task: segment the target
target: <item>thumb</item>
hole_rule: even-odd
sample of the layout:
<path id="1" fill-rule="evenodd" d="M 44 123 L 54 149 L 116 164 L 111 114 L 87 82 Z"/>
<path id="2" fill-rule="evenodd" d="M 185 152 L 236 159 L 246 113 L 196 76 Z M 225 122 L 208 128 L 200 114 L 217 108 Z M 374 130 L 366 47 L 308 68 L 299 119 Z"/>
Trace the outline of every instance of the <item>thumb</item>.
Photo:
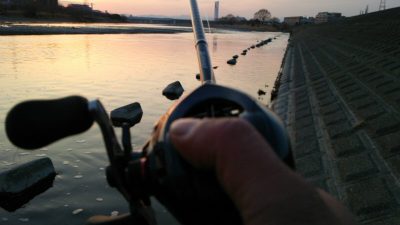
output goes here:
<path id="1" fill-rule="evenodd" d="M 217 170 L 225 168 L 230 161 L 237 163 L 245 159 L 244 155 L 251 155 L 259 158 L 260 150 L 267 154 L 269 159 L 276 162 L 280 161 L 261 135 L 245 120 L 236 118 L 212 119 L 194 119 L 186 118 L 175 121 L 171 126 L 170 133 L 171 141 L 182 156 L 186 160 L 198 169 L 213 169 Z"/>
<path id="2" fill-rule="evenodd" d="M 245 120 L 237 118 L 221 118 L 219 119 L 181 119 L 174 122 L 171 126 L 170 133 L 171 141 L 183 158 L 193 165 L 196 169 L 203 169 L 214 170 L 219 182 L 238 208 L 246 224 L 321 224 L 321 220 L 328 224 L 348 224 L 342 221 L 351 221 L 351 216 L 339 217 L 346 210 L 338 203 L 332 206 L 333 199 L 329 199 L 322 195 L 302 178 L 289 169 L 276 155 L 273 150 L 260 134 Z"/>
<path id="3" fill-rule="evenodd" d="M 268 191 L 261 184 L 272 180 L 289 170 L 276 155 L 270 146 L 256 130 L 249 123 L 242 119 L 234 118 L 225 118 L 221 119 L 184 119 L 178 120 L 172 124 L 170 131 L 171 141 L 183 158 L 198 169 L 203 169 L 214 170 L 221 185 L 239 208 L 248 208 L 249 200 L 256 197 L 250 195 Z M 268 187 L 272 189 L 274 185 L 269 184 Z"/>

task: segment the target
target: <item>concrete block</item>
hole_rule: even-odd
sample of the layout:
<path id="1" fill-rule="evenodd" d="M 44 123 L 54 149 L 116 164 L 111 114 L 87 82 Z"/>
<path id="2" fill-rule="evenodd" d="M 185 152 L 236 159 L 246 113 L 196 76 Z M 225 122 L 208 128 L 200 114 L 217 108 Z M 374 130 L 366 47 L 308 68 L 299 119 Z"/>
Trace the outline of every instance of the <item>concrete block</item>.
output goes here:
<path id="1" fill-rule="evenodd" d="M 296 129 L 295 134 L 296 132 L 296 140 L 302 140 L 311 139 L 315 139 L 316 137 L 316 135 L 314 127 L 310 126 L 305 128 Z"/>
<path id="2" fill-rule="evenodd" d="M 328 128 L 327 129 L 329 134 L 332 139 L 336 138 L 349 134 L 350 130 L 350 125 L 348 123 L 342 122 L 340 123 L 335 124 L 328 126 Z"/>
<path id="3" fill-rule="evenodd" d="M 342 74 L 338 74 L 337 76 L 332 76 L 332 79 L 337 83 L 345 82 L 346 81 L 352 79 L 350 78 L 349 78 L 347 74 L 340 73 Z"/>
<path id="4" fill-rule="evenodd" d="M 310 177 L 323 174 L 323 170 L 321 158 L 319 153 L 316 153 L 309 155 L 299 158 L 296 159 L 296 170 L 301 174 L 306 177 Z"/>
<path id="5" fill-rule="evenodd" d="M 381 147 L 380 150 L 381 155 L 385 158 L 392 156 L 395 154 L 400 154 L 400 131 L 396 131 L 396 132 L 385 135 L 374 139 L 380 146 Z"/>
<path id="6" fill-rule="evenodd" d="M 313 118 L 311 117 L 305 117 L 303 118 L 295 121 L 295 125 L 296 129 L 306 128 L 307 127 L 313 125 L 314 121 L 313 123 Z"/>
<path id="7" fill-rule="evenodd" d="M 340 108 L 338 104 L 334 103 L 334 104 L 323 106 L 325 107 L 320 107 L 319 110 L 323 115 L 328 115 L 336 112 L 340 110 Z"/>
<path id="8" fill-rule="evenodd" d="M 385 78 L 385 79 L 380 80 L 375 83 L 374 86 L 377 89 L 384 87 L 394 82 L 392 79 Z"/>
<path id="9" fill-rule="evenodd" d="M 349 204 L 352 212 L 359 216 L 375 216 L 388 214 L 396 205 L 395 200 L 388 189 L 384 179 L 382 178 L 372 178 L 370 179 L 361 181 L 355 184 L 347 186 L 346 189 Z"/>
<path id="10" fill-rule="evenodd" d="M 307 99 L 308 99 L 308 93 L 307 89 L 299 89 L 299 90 L 295 92 L 295 95 L 296 101 L 303 101 Z"/>
<path id="11" fill-rule="evenodd" d="M 320 101 L 322 101 L 329 98 L 332 98 L 333 96 L 329 90 L 330 89 L 326 89 L 326 90 L 323 91 L 325 92 L 320 92 L 322 93 L 316 95 L 317 99 Z"/>
<path id="12" fill-rule="evenodd" d="M 392 157 L 387 159 L 386 161 L 387 161 L 389 165 L 396 177 L 398 180 L 400 177 L 400 154 L 398 154 Z"/>
<path id="13" fill-rule="evenodd" d="M 371 77 L 365 79 L 365 81 L 373 85 L 376 81 L 384 79 L 384 76 L 380 74 L 377 73 L 372 76 L 369 76 Z"/>
<path id="14" fill-rule="evenodd" d="M 383 95 L 387 95 L 397 92 L 395 93 L 399 93 L 400 91 L 400 83 L 394 83 L 394 82 L 384 87 L 380 88 L 380 92 L 381 91 L 385 94 Z"/>
<path id="15" fill-rule="evenodd" d="M 335 66 L 334 66 L 330 68 L 325 71 L 330 74 L 330 75 L 338 73 L 341 73 L 342 70 Z"/>
<path id="16" fill-rule="evenodd" d="M 36 196 L 45 191 L 52 186 L 56 173 L 50 158 L 45 157 L 25 163 L 21 164 L 10 169 L 0 173 L 0 206 L 10 212 L 13 212 L 28 202 Z"/>
<path id="17" fill-rule="evenodd" d="M 350 105 L 350 106 L 355 108 L 358 109 L 362 109 L 374 104 L 379 104 L 370 96 L 365 98 L 359 99 L 356 101 L 351 102 Z"/>
<path id="18" fill-rule="evenodd" d="M 341 111 L 337 111 L 337 112 L 323 116 L 323 120 L 326 125 L 331 125 L 336 124 L 342 122 L 346 122 L 347 120 L 346 115 Z"/>
<path id="19" fill-rule="evenodd" d="M 337 83 L 337 85 L 336 86 L 341 89 L 344 90 L 342 89 L 346 89 L 348 88 L 357 86 L 355 82 L 354 84 L 354 81 L 350 79 L 348 80 L 344 81 L 346 82 Z"/>
<path id="20" fill-rule="evenodd" d="M 352 85 L 354 86 L 351 86 L 344 88 L 341 90 L 344 95 L 348 95 L 360 89 L 357 85 Z"/>
<path id="21" fill-rule="evenodd" d="M 365 120 L 371 120 L 380 116 L 385 113 L 385 111 L 383 107 L 377 104 L 374 104 L 362 109 L 363 110 L 358 110 L 356 114 L 362 119 Z"/>
<path id="22" fill-rule="evenodd" d="M 320 88 L 315 88 L 314 86 L 313 90 L 314 88 L 314 92 L 316 95 L 318 97 L 322 95 L 327 92 L 327 86 L 324 86 Z"/>
<path id="23" fill-rule="evenodd" d="M 369 71 L 371 70 L 363 65 L 359 65 L 354 68 L 349 71 L 351 71 L 356 74 L 358 75 L 368 73 L 366 72 L 371 72 Z"/>
<path id="24" fill-rule="evenodd" d="M 325 88 L 329 85 L 328 84 L 325 80 L 323 80 L 313 83 L 314 89 L 317 91 L 327 89 Z"/>
<path id="25" fill-rule="evenodd" d="M 369 71 L 369 72 L 362 75 L 362 77 L 364 80 L 369 79 L 371 79 L 371 77 L 376 77 L 378 74 L 374 71 Z"/>
<path id="26" fill-rule="evenodd" d="M 372 160 L 370 156 L 366 154 L 362 154 L 362 155 L 351 156 L 346 158 L 341 158 L 338 162 L 338 168 L 341 179 L 346 182 L 349 181 L 367 176 L 372 174 L 378 172 L 378 169 Z"/>
<path id="27" fill-rule="evenodd" d="M 308 102 L 302 105 L 298 105 L 300 106 L 296 107 L 296 111 L 299 112 L 299 111 L 308 110 L 312 107 L 311 106 Z"/>
<path id="28" fill-rule="evenodd" d="M 308 110 L 307 108 L 305 109 L 300 111 L 296 111 L 295 114 L 295 119 L 297 120 L 305 117 L 309 117 L 312 116 L 311 111 L 308 107 Z"/>
<path id="29" fill-rule="evenodd" d="M 394 114 L 391 114 L 387 113 L 375 119 L 370 121 L 369 124 L 370 129 L 374 131 L 376 135 L 381 136 L 394 132 L 400 129 L 400 120 L 398 120 Z"/>
<path id="30" fill-rule="evenodd" d="M 306 104 L 309 104 L 309 99 L 307 98 L 303 98 L 301 99 L 297 99 L 295 100 L 295 104 L 296 108 L 300 107 Z"/>
<path id="31" fill-rule="evenodd" d="M 394 72 L 399 70 L 400 68 L 400 64 L 395 64 L 389 67 L 388 68 L 389 71 Z"/>
<path id="32" fill-rule="evenodd" d="M 319 101 L 319 106 L 323 107 L 327 105 L 329 105 L 335 103 L 337 101 L 332 95 L 331 97 L 323 99 L 324 100 Z"/>
<path id="33" fill-rule="evenodd" d="M 362 224 L 365 225 L 396 225 L 400 224 L 400 212 L 396 212 L 398 213 L 393 213 L 393 215 L 385 218 L 380 218 L 369 221 L 365 223 Z"/>
<path id="34" fill-rule="evenodd" d="M 332 146 L 336 156 L 341 157 L 342 157 L 358 153 L 364 151 L 366 148 L 363 144 L 360 139 L 357 135 L 349 135 L 351 136 L 344 137 L 337 139 L 332 142 Z"/>
<path id="35" fill-rule="evenodd" d="M 299 157 L 311 154 L 311 153 L 315 153 L 319 151 L 319 147 L 318 143 L 316 139 L 309 139 L 307 140 L 297 140 L 296 144 L 293 151 L 296 157 Z"/>
<path id="36" fill-rule="evenodd" d="M 350 101 L 353 101 L 361 99 L 366 98 L 369 96 L 368 92 L 362 90 L 359 90 L 355 91 L 344 96 Z"/>

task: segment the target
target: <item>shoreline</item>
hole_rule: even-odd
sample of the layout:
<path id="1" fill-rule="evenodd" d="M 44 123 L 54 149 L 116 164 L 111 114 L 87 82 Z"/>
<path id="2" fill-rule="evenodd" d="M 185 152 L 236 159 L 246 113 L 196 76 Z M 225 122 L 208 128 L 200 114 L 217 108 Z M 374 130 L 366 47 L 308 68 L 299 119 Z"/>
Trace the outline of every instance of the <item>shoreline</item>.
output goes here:
<path id="1" fill-rule="evenodd" d="M 166 34 L 185 33 L 190 31 L 182 29 L 164 28 L 138 27 L 85 27 L 65 26 L 67 27 L 59 26 L 40 26 L 18 25 L 14 24 L 10 25 L 6 24 L 7 25 L 0 25 L 0 36 L 17 35 L 46 35 L 69 34 Z"/>
<path id="2" fill-rule="evenodd" d="M 150 27 L 142 26 L 143 23 L 113 21 L 109 20 L 101 21 L 80 21 L 62 18 L 34 18 L 12 17 L 8 17 L 0 16 L 0 36 L 17 35 L 50 35 L 73 34 L 171 34 L 192 32 L 192 28 L 186 24 L 173 25 L 169 24 L 155 23 L 149 25 L 155 25 L 166 26 L 164 27 Z M 278 30 L 255 27 L 226 25 L 215 25 L 210 27 L 215 30 L 241 31 L 244 32 L 283 32 Z M 102 27 L 90 26 L 96 24 L 107 24 L 111 27 L 106 26 Z M 62 23 L 70 24 L 67 26 L 58 26 L 55 24 L 64 24 Z M 127 25 L 118 27 L 112 25 L 122 25 L 120 24 Z M 82 24 L 86 24 L 89 26 L 82 26 Z M 141 27 L 136 25 L 141 24 Z"/>
<path id="3" fill-rule="evenodd" d="M 140 26 L 136 27 L 137 23 L 133 23 L 107 20 L 103 21 L 81 21 L 59 18 L 39 18 L 35 19 L 18 17 L 0 17 L 0 36 L 19 35 L 51 35 L 74 34 L 173 34 L 191 32 L 183 27 L 180 29 L 176 28 L 146 27 L 142 27 Z M 105 26 L 99 27 L 93 26 L 95 24 L 108 24 Z M 57 26 L 57 24 L 62 24 L 64 23 L 69 24 L 66 26 Z M 119 24 L 129 25 L 127 26 L 112 26 L 114 25 L 121 25 Z M 89 26 L 82 26 L 82 24 L 86 24 Z"/>

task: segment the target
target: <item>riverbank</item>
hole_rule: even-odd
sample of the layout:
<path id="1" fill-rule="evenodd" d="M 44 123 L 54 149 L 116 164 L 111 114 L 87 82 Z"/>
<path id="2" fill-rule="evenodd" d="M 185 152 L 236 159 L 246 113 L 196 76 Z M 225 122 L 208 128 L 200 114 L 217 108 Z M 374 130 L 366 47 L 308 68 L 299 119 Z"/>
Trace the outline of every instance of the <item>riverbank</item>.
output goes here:
<path id="1" fill-rule="evenodd" d="M 83 21 L 71 18 L 48 18 L 40 17 L 36 18 L 16 17 L 10 17 L 0 16 L 0 35 L 34 35 L 57 34 L 125 34 L 148 33 L 159 33 L 170 34 L 184 32 L 191 32 L 191 20 L 162 20 L 151 23 L 147 20 L 143 20 L 143 22 L 124 22 L 109 20 L 87 21 Z M 264 32 L 280 32 L 278 28 L 273 26 L 253 26 L 245 24 L 237 24 L 233 25 L 225 24 L 217 24 L 211 23 L 211 30 L 225 30 L 249 32 L 249 31 Z M 110 25 L 98 27 L 94 25 L 102 23 Z M 64 24 L 61 26 L 56 26 L 59 24 Z M 86 24 L 88 26 L 82 26 L 82 24 Z M 156 27 L 158 23 L 160 27 Z M 208 26 L 205 23 L 205 28 Z"/>
<path id="2" fill-rule="evenodd" d="M 371 225 L 389 225 L 400 224 L 400 74 L 400 39 L 399 20 L 400 8 L 388 10 L 350 18 L 339 23 L 300 27 L 293 31 L 288 47 L 280 78 L 278 93 L 272 108 L 283 120 L 291 135 L 297 170 L 313 184 L 331 193 L 346 205 L 358 218 L 360 224 Z"/>
<path id="3" fill-rule="evenodd" d="M 81 26 L 83 25 L 76 26 L 73 24 L 69 24 L 65 26 L 60 26 L 48 24 L 48 25 L 41 24 L 39 25 L 15 24 L 11 24 L 0 24 L 0 35 L 44 35 L 67 34 L 131 34 L 146 33 L 171 34 L 176 33 L 191 32 L 191 30 L 182 28 L 183 29 L 173 28 L 145 27 L 135 26 L 133 23 L 132 26 L 102 26 L 96 27 L 89 24 L 86 26 Z"/>

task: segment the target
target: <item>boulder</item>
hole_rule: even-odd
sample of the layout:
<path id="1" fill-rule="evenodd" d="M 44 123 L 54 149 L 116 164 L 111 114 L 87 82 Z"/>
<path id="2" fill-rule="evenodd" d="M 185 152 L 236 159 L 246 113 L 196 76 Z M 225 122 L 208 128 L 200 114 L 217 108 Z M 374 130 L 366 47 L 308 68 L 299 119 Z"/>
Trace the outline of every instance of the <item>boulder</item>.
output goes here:
<path id="1" fill-rule="evenodd" d="M 179 81 L 175 81 L 167 86 L 162 92 L 163 95 L 170 100 L 174 100 L 179 99 L 179 97 L 183 94 L 184 90 L 180 82 Z"/>
<path id="2" fill-rule="evenodd" d="M 228 60 L 227 63 L 227 64 L 232 65 L 236 65 L 237 61 L 237 60 L 233 58 L 233 59 Z"/>
<path id="3" fill-rule="evenodd" d="M 266 95 L 266 92 L 260 89 L 258 91 L 258 95 L 261 96 L 262 95 Z"/>

